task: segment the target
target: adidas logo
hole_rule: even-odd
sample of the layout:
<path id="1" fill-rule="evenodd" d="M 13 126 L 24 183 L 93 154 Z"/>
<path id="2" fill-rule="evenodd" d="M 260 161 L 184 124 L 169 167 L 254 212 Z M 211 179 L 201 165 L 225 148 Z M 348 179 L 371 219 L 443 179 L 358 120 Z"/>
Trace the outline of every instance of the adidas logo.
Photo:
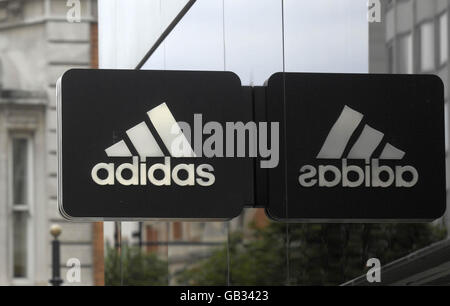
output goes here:
<path id="1" fill-rule="evenodd" d="M 407 165 L 404 166 L 398 165 L 393 168 L 387 165 L 380 165 L 380 161 L 387 160 L 400 162 L 405 157 L 405 152 L 395 147 L 389 143 L 386 143 L 381 152 L 380 156 L 375 158 L 373 155 L 375 151 L 380 145 L 384 137 L 383 133 L 365 124 L 358 138 L 350 149 L 346 157 L 343 157 L 345 151 L 353 134 L 361 123 L 364 115 L 354 110 L 347 106 L 345 106 L 342 112 L 330 131 L 316 158 L 317 160 L 338 159 L 342 159 L 340 169 L 334 165 L 318 165 L 317 167 L 310 165 L 303 165 L 300 170 L 299 182 L 302 187 L 311 187 L 315 186 L 324 187 L 334 187 L 340 185 L 353 188 L 362 186 L 367 187 L 377 187 L 386 188 L 391 186 L 411 188 L 417 184 L 419 177 L 418 171 L 414 167 Z M 350 165 L 348 160 L 365 160 L 363 167 L 354 164 Z"/>
<path id="2" fill-rule="evenodd" d="M 177 122 L 166 104 L 162 103 L 146 113 L 157 134 L 170 156 L 165 156 L 155 137 L 150 130 L 146 122 L 144 121 L 127 130 L 126 135 L 139 156 L 134 156 L 124 139 L 105 149 L 106 155 L 111 158 L 124 157 L 132 158 L 133 163 L 124 163 L 116 168 L 114 163 L 99 163 L 92 168 L 91 175 L 93 181 L 100 185 L 114 185 L 116 181 L 123 185 L 146 185 L 150 183 L 157 186 L 170 185 L 172 181 L 176 184 L 182 186 L 192 186 L 197 184 L 201 186 L 211 186 L 215 181 L 213 165 L 207 164 L 202 164 L 196 167 L 192 164 L 178 164 L 172 170 L 171 163 L 171 157 L 178 158 L 183 157 L 187 158 L 204 157 L 210 158 L 217 157 L 257 157 L 258 153 L 261 158 L 260 164 L 261 168 L 273 168 L 277 166 L 279 161 L 279 123 L 256 122 L 226 122 L 224 128 L 220 122 L 211 121 L 204 123 L 201 114 L 194 114 L 194 125 L 192 129 L 187 122 Z M 147 171 L 146 158 L 164 157 L 164 163 L 152 165 Z M 195 137 L 193 149 L 190 143 L 192 130 Z M 154 172 L 162 172 L 162 177 L 156 178 Z M 123 173 L 132 171 L 130 176 L 124 177 Z"/>
<path id="3" fill-rule="evenodd" d="M 202 164 L 197 167 L 193 164 L 178 164 L 172 169 L 171 158 L 220 157 L 255 157 L 259 155 L 261 159 L 260 164 L 261 168 L 273 168 L 277 166 L 279 161 L 279 122 L 262 122 L 256 123 L 252 121 L 246 123 L 240 122 L 226 122 L 224 127 L 219 121 L 203 122 L 202 114 L 194 114 L 194 125 L 192 129 L 187 122 L 177 122 L 166 104 L 162 103 L 146 113 L 157 134 L 170 156 L 165 156 L 161 147 L 144 120 L 125 132 L 129 140 L 139 156 L 134 156 L 124 139 L 105 149 L 106 155 L 111 158 L 124 157 L 132 158 L 133 163 L 124 163 L 116 168 L 114 163 L 100 163 L 94 166 L 91 172 L 91 176 L 94 182 L 100 185 L 114 185 L 116 181 L 123 185 L 146 185 L 150 183 L 157 186 L 170 185 L 172 181 L 176 184 L 182 186 L 192 186 L 197 184 L 203 186 L 211 186 L 215 181 L 213 165 L 207 164 Z M 164 164 L 154 164 L 147 170 L 146 158 L 164 157 Z M 162 177 L 156 178 L 154 172 L 162 172 Z M 123 173 L 131 171 L 131 175 L 124 177 Z M 189 141 L 193 138 L 194 150 Z M 191 137 L 191 130 L 195 137 Z"/>
<path id="4" fill-rule="evenodd" d="M 210 186 L 215 183 L 214 169 L 212 165 L 206 164 L 202 164 L 196 167 L 194 164 L 177 164 L 172 170 L 171 158 L 167 156 L 165 156 L 157 141 L 151 132 L 145 121 L 144 121 L 126 131 L 127 136 L 140 157 L 133 156 L 125 141 L 121 140 L 113 145 L 105 149 L 105 152 L 108 157 L 132 157 L 132 163 L 124 163 L 116 168 L 114 163 L 99 163 L 94 166 L 91 172 L 92 180 L 99 185 L 114 185 L 116 181 L 122 185 L 144 185 L 151 184 L 157 186 L 168 186 L 174 183 L 180 186 L 193 186 L 197 184 L 201 186 Z M 167 106 L 165 102 L 147 112 L 149 118 L 158 135 L 168 151 L 171 157 L 196 157 L 196 156 L 188 140 L 183 133 L 178 122 L 177 122 Z M 156 163 L 147 168 L 146 158 L 164 157 L 164 163 Z M 128 176 L 123 174 L 128 172 Z"/>

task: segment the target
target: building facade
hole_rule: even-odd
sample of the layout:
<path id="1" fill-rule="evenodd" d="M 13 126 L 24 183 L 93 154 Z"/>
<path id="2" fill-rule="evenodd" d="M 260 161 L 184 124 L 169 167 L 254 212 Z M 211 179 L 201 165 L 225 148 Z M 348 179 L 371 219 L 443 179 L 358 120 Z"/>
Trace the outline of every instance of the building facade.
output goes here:
<path id="1" fill-rule="evenodd" d="M 77 22 L 68 22 L 67 15 L 70 8 L 68 1 L 58 0 L 1 0 L 0 5 L 0 226 L 0 284 L 47 285 L 51 275 L 51 238 L 49 228 L 51 224 L 56 223 L 62 225 L 61 251 L 62 279 L 67 271 L 66 263 L 69 258 L 77 258 L 81 264 L 81 284 L 93 284 L 102 278 L 94 275 L 95 250 L 97 249 L 94 239 L 100 230 L 97 225 L 69 223 L 62 220 L 57 208 L 57 166 L 56 105 L 55 88 L 56 82 L 63 72 L 73 67 L 86 68 L 96 65 L 96 16 L 97 6 L 96 1 L 86 0 L 80 2 L 81 21 Z"/>
<path id="2" fill-rule="evenodd" d="M 449 16 L 450 0 L 434 0 L 430 1 L 414 0 L 387 0 L 381 1 L 382 9 L 381 23 L 370 23 L 369 28 L 369 72 L 374 73 L 421 74 L 436 74 L 443 80 L 445 91 L 445 127 L 446 137 L 447 209 L 446 216 L 437 222 L 442 222 L 450 233 L 450 202 L 448 189 L 450 188 L 449 129 L 449 99 L 448 92 L 450 84 L 449 43 Z"/>

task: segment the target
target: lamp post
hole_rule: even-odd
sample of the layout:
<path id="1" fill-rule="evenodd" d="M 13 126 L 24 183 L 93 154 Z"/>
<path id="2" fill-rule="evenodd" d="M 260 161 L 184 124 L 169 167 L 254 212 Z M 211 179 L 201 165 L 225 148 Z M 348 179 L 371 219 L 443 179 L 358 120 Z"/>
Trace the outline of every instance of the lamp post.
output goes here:
<path id="1" fill-rule="evenodd" d="M 58 237 L 62 232 L 62 230 L 60 226 L 56 224 L 55 224 L 50 227 L 50 234 L 55 238 L 52 242 L 52 277 L 49 281 L 49 283 L 53 286 L 60 286 L 63 282 L 63 281 L 60 276 L 60 243 L 58 239 Z"/>

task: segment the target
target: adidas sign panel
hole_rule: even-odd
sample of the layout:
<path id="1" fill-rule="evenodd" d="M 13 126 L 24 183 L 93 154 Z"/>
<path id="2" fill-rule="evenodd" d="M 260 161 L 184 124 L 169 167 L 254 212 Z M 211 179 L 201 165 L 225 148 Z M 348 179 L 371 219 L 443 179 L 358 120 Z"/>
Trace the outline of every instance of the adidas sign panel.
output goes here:
<path id="1" fill-rule="evenodd" d="M 58 199 L 61 215 L 72 220 L 128 220 L 151 219 L 220 220 L 230 219 L 239 215 L 244 205 L 252 202 L 253 190 L 253 160 L 249 158 L 209 158 L 196 156 L 193 149 L 193 141 L 183 134 L 177 122 L 185 122 L 194 127 L 194 114 L 202 114 L 205 121 L 232 122 L 252 120 L 252 102 L 244 100 L 239 78 L 231 72 L 154 71 L 112 70 L 70 70 L 64 74 L 59 83 L 58 111 L 59 133 L 59 190 Z"/>
<path id="2" fill-rule="evenodd" d="M 275 169 L 268 169 L 269 197 L 267 211 L 270 216 L 278 220 L 322 222 L 411 221 L 436 219 L 444 213 L 446 204 L 443 83 L 437 76 L 398 75 L 327 74 L 278 73 L 269 78 L 267 91 L 268 121 L 280 121 L 280 165 Z"/>

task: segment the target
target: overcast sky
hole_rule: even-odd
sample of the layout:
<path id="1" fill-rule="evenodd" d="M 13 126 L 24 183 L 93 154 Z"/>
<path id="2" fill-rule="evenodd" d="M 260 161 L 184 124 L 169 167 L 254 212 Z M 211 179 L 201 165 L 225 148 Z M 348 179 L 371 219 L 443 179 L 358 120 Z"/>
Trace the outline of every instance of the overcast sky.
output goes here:
<path id="1" fill-rule="evenodd" d="M 195 4 L 145 66 L 144 69 L 230 70 L 238 74 L 244 84 L 261 85 L 272 73 L 283 70 L 282 25 L 281 0 L 225 0 L 225 11 L 222 0 L 198 0 Z M 284 17 L 285 23 L 285 54 L 286 71 L 313 72 L 367 72 L 368 48 L 367 0 L 285 0 Z"/>

